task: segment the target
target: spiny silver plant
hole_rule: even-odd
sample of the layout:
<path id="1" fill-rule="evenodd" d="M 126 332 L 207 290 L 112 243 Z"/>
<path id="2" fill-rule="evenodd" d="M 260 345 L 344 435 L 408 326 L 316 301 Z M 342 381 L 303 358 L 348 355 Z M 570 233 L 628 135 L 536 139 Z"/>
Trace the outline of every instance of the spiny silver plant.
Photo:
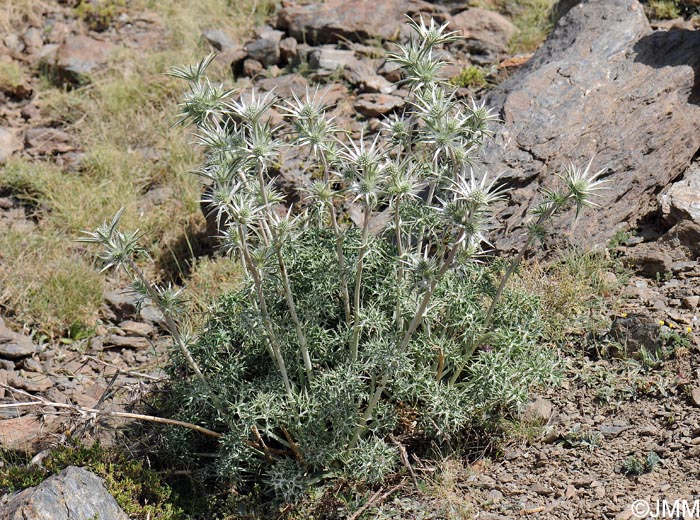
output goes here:
<path id="1" fill-rule="evenodd" d="M 174 382 L 173 404 L 186 419 L 224 430 L 218 470 L 233 480 L 264 474 L 263 482 L 287 498 L 304 488 L 298 483 L 340 473 L 378 480 L 395 465 L 397 450 L 385 440 L 400 427 L 399 411 L 407 406 L 416 411 L 421 435 L 448 439 L 471 421 L 522 404 L 529 384 L 549 382 L 553 371 L 537 341 L 542 333 L 536 298 L 507 288 L 507 283 L 535 239 L 540 238 L 555 215 L 573 204 L 579 212 L 605 186 L 600 173 L 570 165 L 561 177 L 563 189 L 545 191 L 543 201 L 534 209 L 524 246 L 503 272 L 484 261 L 491 231 L 498 226 L 493 215 L 494 206 L 505 199 L 509 189 L 499 177 L 476 173 L 478 154 L 497 118 L 483 103 L 464 103 L 439 76 L 438 48 L 458 38 L 443 25 L 410 20 L 415 35 L 388 58 L 401 65 L 409 95 L 407 110 L 384 121 L 376 136 L 352 139 L 329 113 L 318 88 L 282 102 L 272 93 L 247 92 L 234 99 L 232 90 L 212 84 L 205 74 L 212 56 L 193 66 L 173 69 L 170 74 L 190 84 L 177 123 L 195 126 L 196 143 L 204 150 L 204 162 L 196 173 L 205 181 L 203 200 L 219 227 L 221 251 L 242 264 L 246 276 L 241 289 L 223 297 L 195 342 L 179 337 L 171 297 L 147 282 L 134 260 L 139 234 L 117 231 L 119 217 L 84 238 L 102 245 L 104 266 L 126 268 L 140 284 L 140 288 L 163 309 L 169 329 L 185 361 L 173 360 L 173 370 L 189 369 L 201 383 L 198 388 L 185 379 Z M 289 148 L 301 150 L 311 181 L 300 188 L 302 203 L 287 209 L 274 174 Z M 270 125 L 269 111 L 273 108 L 286 117 L 280 127 Z M 351 205 L 359 208 L 360 222 L 354 226 L 346 211 Z M 207 404 L 197 392 L 203 383 L 213 397 Z M 489 388 L 489 381 L 499 381 L 498 388 Z"/>

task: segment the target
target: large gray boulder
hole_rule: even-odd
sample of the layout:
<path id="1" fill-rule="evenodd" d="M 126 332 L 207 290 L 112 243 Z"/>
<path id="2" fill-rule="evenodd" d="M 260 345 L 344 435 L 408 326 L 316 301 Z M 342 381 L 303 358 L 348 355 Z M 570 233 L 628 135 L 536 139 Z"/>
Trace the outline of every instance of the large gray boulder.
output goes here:
<path id="1" fill-rule="evenodd" d="M 657 214 L 659 209 L 658 194 L 668 185 L 681 177 L 700 148 L 700 31 L 677 30 L 652 32 L 638 0 L 588 0 L 571 8 L 527 65 L 493 92 L 487 103 L 499 110 L 505 124 L 498 128 L 493 142 L 485 148 L 484 159 L 486 169 L 495 173 L 504 172 L 504 178 L 514 187 L 509 204 L 498 213 L 508 230 L 495 240 L 498 250 L 510 250 L 522 243 L 526 212 L 541 185 L 550 187 L 556 183 L 556 176 L 570 160 L 583 167 L 593 157 L 592 170 L 605 169 L 609 187 L 597 201 L 602 207 L 588 210 L 571 226 L 573 213 L 558 221 L 554 230 L 571 230 L 571 239 L 585 246 L 600 245 L 609 240 L 621 226 L 633 226 Z"/>
<path id="2" fill-rule="evenodd" d="M 354 41 L 363 41 L 369 39 L 393 40 L 397 38 L 405 24 L 405 15 L 412 15 L 416 13 L 423 13 L 427 16 L 435 15 L 443 18 L 449 15 L 444 9 L 421 0 L 328 0 L 322 3 L 315 2 L 305 5 L 289 5 L 280 10 L 277 17 L 276 28 L 286 31 L 300 42 L 313 44 L 330 43 L 347 40 Z"/>
<path id="3" fill-rule="evenodd" d="M 99 477 L 82 468 L 72 466 L 65 469 L 60 473 L 49 478 L 38 486 L 12 495 L 7 495 L 0 499 L 0 520 L 90 520 L 94 519 L 105 520 L 130 520 L 114 499 L 108 492 Z"/>

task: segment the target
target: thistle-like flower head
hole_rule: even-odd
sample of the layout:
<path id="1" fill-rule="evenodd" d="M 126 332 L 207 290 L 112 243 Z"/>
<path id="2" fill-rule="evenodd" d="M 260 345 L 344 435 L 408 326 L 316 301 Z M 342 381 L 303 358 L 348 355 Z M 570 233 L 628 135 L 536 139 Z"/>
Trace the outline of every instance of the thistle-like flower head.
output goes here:
<path id="1" fill-rule="evenodd" d="M 275 97 L 273 92 L 267 92 L 262 96 L 253 89 L 249 95 L 243 95 L 237 100 L 230 101 L 225 104 L 226 108 L 228 109 L 243 122 L 251 125 L 259 123 L 264 115 L 275 103 Z"/>
<path id="2" fill-rule="evenodd" d="M 579 168 L 572 162 L 566 167 L 564 175 L 559 175 L 564 181 L 569 192 L 568 197 L 573 201 L 576 206 L 576 215 L 578 215 L 584 206 L 599 206 L 590 199 L 596 196 L 600 196 L 599 192 L 607 187 L 608 179 L 600 179 L 600 177 L 606 170 L 605 168 L 593 173 L 590 170 L 593 160 L 592 158 L 585 168 Z"/>
<path id="3" fill-rule="evenodd" d="M 93 231 L 83 231 L 84 236 L 78 239 L 79 242 L 88 243 L 95 243 L 102 246 L 102 251 L 98 252 L 98 256 L 104 263 L 102 271 L 107 270 L 112 267 L 123 267 L 138 254 L 146 252 L 137 244 L 142 234 L 138 230 L 132 231 L 119 231 L 118 225 L 124 210 L 122 207 L 115 215 L 110 223 L 105 222 Z"/>
<path id="4" fill-rule="evenodd" d="M 471 211 L 483 211 L 493 204 L 504 199 L 505 193 L 509 190 L 503 184 L 499 184 L 499 175 L 490 180 L 487 175 L 483 175 L 481 180 L 477 180 L 471 167 L 469 173 L 469 178 L 465 173 L 457 175 L 456 179 L 452 180 L 448 189 L 453 195 L 455 201 L 464 203 Z"/>
<path id="5" fill-rule="evenodd" d="M 185 80 L 192 83 L 197 83 L 203 79 L 206 70 L 216 57 L 216 54 L 210 53 L 198 63 L 194 65 L 188 65 L 180 67 L 174 67 L 170 68 L 166 75 Z"/>
<path id="6" fill-rule="evenodd" d="M 449 22 L 439 27 L 431 17 L 429 25 L 426 25 L 421 14 L 418 21 L 409 17 L 408 25 L 416 31 L 419 40 L 425 48 L 431 49 L 436 46 L 445 44 L 458 40 L 458 31 L 445 32 Z"/>

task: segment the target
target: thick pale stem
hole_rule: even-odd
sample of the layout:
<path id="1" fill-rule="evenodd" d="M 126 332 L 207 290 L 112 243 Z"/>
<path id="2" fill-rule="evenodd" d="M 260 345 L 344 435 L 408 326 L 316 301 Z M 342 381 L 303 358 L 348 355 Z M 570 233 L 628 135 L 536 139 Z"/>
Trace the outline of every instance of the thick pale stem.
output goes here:
<path id="1" fill-rule="evenodd" d="M 295 330 L 299 344 L 301 354 L 308 380 L 313 377 L 313 370 L 307 342 L 300 320 L 299 320 L 285 262 L 281 250 L 281 245 L 271 221 L 270 209 L 266 192 L 263 172 L 263 168 L 258 168 L 257 176 L 265 209 L 267 224 L 267 233 L 269 233 L 275 252 L 285 293 L 285 297 L 288 309 L 295 326 Z"/>
<path id="2" fill-rule="evenodd" d="M 332 200 L 330 201 L 329 208 L 333 230 L 336 240 L 336 255 L 338 259 L 339 282 L 341 290 L 341 295 L 343 302 L 346 323 L 350 322 L 352 315 L 350 303 L 349 289 L 345 275 L 346 269 L 346 261 L 343 250 L 343 236 L 337 218 Z M 320 153 L 323 169 L 324 181 L 328 186 L 329 182 L 329 169 L 327 160 L 324 153 Z"/>
<path id="3" fill-rule="evenodd" d="M 493 321 L 495 310 L 511 277 L 518 268 L 531 245 L 534 238 L 534 234 L 530 233 L 525 243 L 516 256 L 511 262 L 499 284 L 499 285 L 489 307 L 483 324 L 480 328 L 482 332 L 473 338 L 450 379 L 449 384 L 455 384 L 461 375 L 467 362 L 473 355 L 489 329 Z M 552 205 L 550 209 L 539 217 L 536 223 L 536 226 L 542 225 L 553 217 L 554 213 L 560 208 L 556 205 Z M 571 196 L 571 192 L 563 199 L 566 200 Z"/>
<path id="4" fill-rule="evenodd" d="M 428 196 L 426 200 L 426 206 L 430 206 L 433 201 L 437 187 L 437 180 L 432 180 L 429 184 L 429 189 Z M 423 252 L 423 246 L 425 230 L 425 226 L 422 224 L 419 235 L 417 245 L 417 254 L 422 256 Z M 438 172 L 438 161 L 436 156 L 433 161 L 433 169 L 436 176 Z"/>
<path id="5" fill-rule="evenodd" d="M 196 376 L 205 386 L 209 386 L 198 365 L 192 356 L 190 351 L 180 333 L 176 323 L 169 310 L 164 307 L 161 303 L 160 295 L 155 290 L 145 276 L 132 259 L 128 259 L 127 263 L 132 272 L 136 275 L 146 289 L 149 297 L 158 306 L 162 313 L 164 318 L 166 327 L 168 331 L 178 347 L 190 368 Z"/>
<path id="6" fill-rule="evenodd" d="M 292 395 L 292 388 L 288 376 L 285 363 L 279 346 L 269 314 L 265 296 L 259 271 L 252 261 L 248 248 L 246 239 L 241 226 L 238 227 L 242 253 L 244 260 L 253 279 L 260 309 L 261 316 L 268 335 L 268 351 L 271 355 L 281 375 L 285 389 L 288 395 Z"/>
<path id="7" fill-rule="evenodd" d="M 150 298 L 158 307 L 162 312 L 167 329 L 188 365 L 202 385 L 206 388 L 211 396 L 212 401 L 215 407 L 222 417 L 226 417 L 226 408 L 217 396 L 207 381 L 193 357 L 186 343 L 180 333 L 176 322 L 170 311 L 162 303 L 160 296 L 147 279 L 141 270 L 130 257 L 126 263 L 130 269 L 142 283 L 146 290 Z"/>
<path id="8" fill-rule="evenodd" d="M 430 301 L 438 284 L 447 271 L 453 264 L 460 247 L 461 240 L 464 236 L 464 232 L 462 232 L 453 246 L 443 264 L 431 282 L 423 297 L 418 309 L 397 349 L 397 353 L 403 353 L 409 344 L 413 335 L 423 320 Z M 353 435 L 348 447 L 350 449 L 354 448 L 362 435 L 366 431 L 367 423 L 371 417 L 391 377 L 389 373 L 385 372 L 382 376 Z"/>
<path id="9" fill-rule="evenodd" d="M 370 221 L 371 211 L 369 204 L 365 203 L 365 212 L 362 231 L 361 247 L 358 260 L 357 260 L 354 292 L 353 323 L 353 332 L 350 349 L 352 362 L 356 362 L 358 355 L 358 349 L 361 326 L 359 317 L 361 310 L 361 300 L 362 280 L 364 265 L 364 259 L 368 249 L 369 221 Z"/>
<path id="10" fill-rule="evenodd" d="M 400 258 L 397 267 L 397 286 L 396 297 L 395 316 L 397 331 L 401 331 L 403 328 L 403 319 L 401 311 L 401 295 L 404 279 L 404 270 L 402 265 L 404 252 L 403 247 L 403 243 L 401 230 L 400 207 L 400 196 L 397 196 L 395 200 L 394 209 L 394 224 L 398 257 Z"/>

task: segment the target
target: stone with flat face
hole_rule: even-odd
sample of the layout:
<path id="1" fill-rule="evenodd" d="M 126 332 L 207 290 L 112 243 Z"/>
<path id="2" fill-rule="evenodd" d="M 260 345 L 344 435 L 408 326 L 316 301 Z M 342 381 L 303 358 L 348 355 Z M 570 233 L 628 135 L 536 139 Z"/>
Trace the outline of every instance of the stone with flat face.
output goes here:
<path id="1" fill-rule="evenodd" d="M 677 30 L 652 32 L 641 6 L 636 0 L 591 0 L 575 6 L 561 19 L 545 43 L 539 48 L 530 61 L 491 94 L 488 103 L 499 112 L 504 122 L 496 131 L 495 138 L 483 151 L 485 169 L 495 174 L 503 172 L 503 180 L 529 196 L 504 204 L 495 214 L 508 231 L 496 237 L 494 244 L 500 251 L 516 249 L 522 244 L 528 209 L 536 196 L 537 188 L 561 186 L 557 176 L 570 161 L 583 168 L 592 158 L 591 171 L 603 170 L 610 182 L 596 201 L 600 208 L 586 208 L 573 225 L 574 210 L 554 222 L 555 232 L 566 232 L 573 241 L 585 247 L 601 245 L 609 241 L 621 225 L 635 226 L 641 219 L 658 211 L 657 193 L 683 174 L 700 148 L 700 31 Z"/>

